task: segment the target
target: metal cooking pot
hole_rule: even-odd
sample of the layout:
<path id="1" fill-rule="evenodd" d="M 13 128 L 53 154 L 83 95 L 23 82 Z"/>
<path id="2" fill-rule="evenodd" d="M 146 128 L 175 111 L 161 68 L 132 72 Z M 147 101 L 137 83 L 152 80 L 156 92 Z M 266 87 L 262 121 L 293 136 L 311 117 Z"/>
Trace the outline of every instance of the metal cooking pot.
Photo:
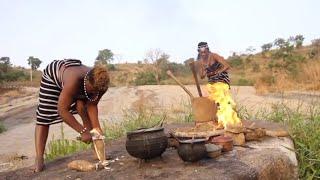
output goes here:
<path id="1" fill-rule="evenodd" d="M 183 161 L 191 162 L 195 162 L 200 160 L 206 156 L 206 149 L 205 145 L 206 139 L 192 139 L 188 140 L 180 141 L 180 144 L 178 148 L 178 153 L 180 157 Z"/>
<path id="2" fill-rule="evenodd" d="M 207 139 L 196 139 L 180 140 L 171 133 L 171 134 L 179 143 L 178 150 L 178 154 L 180 158 L 184 161 L 191 162 L 195 162 L 200 160 L 206 156 L 206 149 L 205 144 Z"/>
<path id="3" fill-rule="evenodd" d="M 162 155 L 162 153 L 166 150 L 168 143 L 168 139 L 164 132 L 164 128 L 162 127 L 153 127 L 155 128 L 141 129 L 134 131 L 132 131 L 127 133 L 126 147 L 127 152 L 132 156 L 141 159 L 151 159 Z"/>

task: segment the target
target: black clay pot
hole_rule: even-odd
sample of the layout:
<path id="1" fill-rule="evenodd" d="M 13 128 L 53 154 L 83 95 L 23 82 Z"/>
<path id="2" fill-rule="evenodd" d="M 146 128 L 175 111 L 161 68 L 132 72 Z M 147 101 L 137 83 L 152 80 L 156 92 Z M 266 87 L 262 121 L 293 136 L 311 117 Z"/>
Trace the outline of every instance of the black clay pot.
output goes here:
<path id="1" fill-rule="evenodd" d="M 191 162 L 195 162 L 200 160 L 206 156 L 206 149 L 205 145 L 206 139 L 191 139 L 189 140 L 179 141 L 180 144 L 178 148 L 178 153 L 180 157 L 183 161 Z"/>
<path id="2" fill-rule="evenodd" d="M 126 148 L 127 152 L 132 156 L 141 159 L 151 159 L 160 156 L 166 150 L 168 143 L 168 139 L 164 132 L 164 128 L 160 127 L 156 127 L 158 128 L 141 129 L 127 133 Z"/>

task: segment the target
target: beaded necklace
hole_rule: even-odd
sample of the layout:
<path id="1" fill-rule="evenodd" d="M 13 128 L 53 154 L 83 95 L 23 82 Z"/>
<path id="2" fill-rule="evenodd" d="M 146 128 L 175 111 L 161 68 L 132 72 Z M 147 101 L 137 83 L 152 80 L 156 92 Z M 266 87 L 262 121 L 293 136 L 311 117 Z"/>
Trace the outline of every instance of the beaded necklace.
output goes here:
<path id="1" fill-rule="evenodd" d="M 89 71 L 88 71 L 85 76 L 84 79 L 83 83 L 84 85 L 84 92 L 87 99 L 92 102 L 97 100 L 99 96 L 99 94 L 98 92 L 94 99 L 91 99 L 88 95 L 87 91 L 86 90 L 86 84 L 87 78 Z"/>

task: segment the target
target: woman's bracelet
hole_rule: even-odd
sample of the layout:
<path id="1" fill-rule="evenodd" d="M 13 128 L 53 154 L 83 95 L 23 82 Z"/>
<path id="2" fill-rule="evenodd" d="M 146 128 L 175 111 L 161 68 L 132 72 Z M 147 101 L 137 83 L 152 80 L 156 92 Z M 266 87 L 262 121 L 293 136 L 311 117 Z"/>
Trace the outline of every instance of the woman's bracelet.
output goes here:
<path id="1" fill-rule="evenodd" d="M 80 131 L 80 135 L 86 132 L 87 130 L 87 128 L 85 127 Z"/>

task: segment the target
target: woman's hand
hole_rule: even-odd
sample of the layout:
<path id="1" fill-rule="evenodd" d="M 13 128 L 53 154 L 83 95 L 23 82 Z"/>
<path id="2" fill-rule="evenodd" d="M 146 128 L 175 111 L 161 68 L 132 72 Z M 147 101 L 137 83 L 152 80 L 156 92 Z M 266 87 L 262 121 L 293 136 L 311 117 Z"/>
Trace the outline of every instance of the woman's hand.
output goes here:
<path id="1" fill-rule="evenodd" d="M 90 143 L 92 141 L 92 137 L 90 133 L 88 132 L 90 131 L 87 131 L 81 134 L 81 141 L 85 142 L 86 143 Z"/>

